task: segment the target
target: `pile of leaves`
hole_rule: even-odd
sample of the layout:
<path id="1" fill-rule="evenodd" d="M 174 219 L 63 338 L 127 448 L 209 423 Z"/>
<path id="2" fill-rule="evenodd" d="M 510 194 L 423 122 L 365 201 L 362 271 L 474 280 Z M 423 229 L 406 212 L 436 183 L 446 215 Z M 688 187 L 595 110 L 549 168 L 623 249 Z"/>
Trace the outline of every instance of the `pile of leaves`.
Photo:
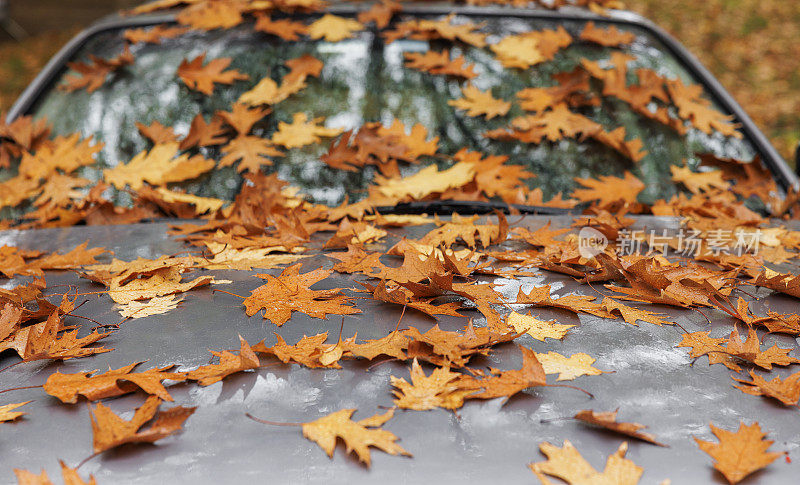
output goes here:
<path id="1" fill-rule="evenodd" d="M 22 117 L 0 124 L 0 168 L 15 167 L 16 174 L 0 184 L 0 208 L 32 204 L 24 219 L 0 221 L 0 229 L 131 223 L 161 216 L 201 220 L 174 224 L 170 232 L 197 252 L 124 262 L 86 243 L 60 255 L 0 246 L 0 274 L 21 283 L 12 289 L 0 289 L 0 352 L 17 353 L 16 365 L 30 361 L 78 359 L 109 351 L 102 342 L 128 320 L 174 311 L 192 289 L 211 285 L 222 299 L 240 298 L 244 313 L 275 323 L 276 343 L 239 341 L 239 351 L 212 351 L 213 362 L 184 373 L 167 367 L 137 371 L 138 362 L 104 372 L 51 373 L 42 390 L 66 404 L 89 400 L 94 456 L 126 443 L 154 442 L 179 430 L 195 409 L 177 406 L 158 412 L 162 401 L 173 401 L 164 383 L 191 381 L 202 387 L 277 362 L 314 368 L 338 368 L 347 360 L 408 362 L 408 376 L 392 376 L 394 409 L 354 422 L 355 409 L 343 409 L 298 426 L 331 457 L 338 438 L 368 467 L 371 446 L 393 455 L 410 455 L 384 426 L 397 408 L 420 411 L 441 408 L 456 412 L 467 400 L 508 398 L 529 388 L 548 386 L 547 374 L 561 381 L 602 374 L 589 354 L 537 353 L 517 343 L 523 360 L 520 369 L 481 369 L 469 363 L 526 334 L 538 340 L 565 338 L 572 326 L 539 319 L 528 309 L 551 308 L 630 324 L 677 325 L 664 314 L 643 308 L 647 304 L 723 312 L 738 322 L 727 338 L 710 337 L 710 332 L 685 332 L 677 345 L 739 374 L 732 381 L 742 392 L 795 407 L 800 399 L 799 374 L 768 380 L 755 371 L 800 364 L 778 345 L 763 350 L 757 329 L 800 337 L 800 315 L 752 312 L 742 286 L 754 286 L 800 298 L 800 276 L 770 268 L 800 258 L 800 233 L 769 219 L 798 217 L 797 192 L 783 194 L 759 160 L 739 161 L 702 154 L 700 168 L 673 165 L 671 176 L 686 192 L 648 206 L 637 201 L 645 185 L 631 173 L 576 180 L 582 188 L 545 202 L 541 190 L 529 190 L 524 181 L 536 175 L 504 158 L 463 149 L 448 156 L 422 125 L 370 122 L 350 132 L 330 127 L 312 113 L 296 113 L 291 123 L 280 122 L 269 138 L 252 134 L 253 125 L 271 114 L 271 107 L 302 91 L 320 75 L 325 63 L 307 54 L 288 61 L 283 79 L 253 79 L 232 68 L 230 58 L 209 59 L 205 54 L 175 65 L 176 81 L 205 96 L 235 82 L 256 82 L 227 109 L 206 120 L 199 112 L 185 135 L 157 122 L 137 127 L 153 146 L 92 181 L 75 175 L 78 169 L 95 163 L 100 144 L 78 134 L 52 137 L 47 120 Z M 634 41 L 632 34 L 588 23 L 577 39 L 561 28 L 508 35 L 491 43 L 481 26 L 449 16 L 434 20 L 396 20 L 402 6 L 387 0 L 362 11 L 354 20 L 326 13 L 310 21 L 277 14 L 321 10 L 321 1 L 160 0 L 135 9 L 135 15 L 180 6 L 176 24 L 126 31 L 128 43 L 154 43 L 192 31 L 232 28 L 253 17 L 253 28 L 290 42 L 305 37 L 337 43 L 374 24 L 388 44 L 399 39 L 435 40 L 453 48 L 406 55 L 406 68 L 462 81 L 462 96 L 448 103 L 469 117 L 505 118 L 514 102 L 527 113 L 483 134 L 488 138 L 535 145 L 570 138 L 595 140 L 628 158 L 632 168 L 648 149 L 638 139 L 628 137 L 623 126 L 610 131 L 576 110 L 610 96 L 682 135 L 692 129 L 724 137 L 741 137 L 733 120 L 713 107 L 700 88 L 646 69 L 628 71 L 629 56 L 615 51 L 605 63 L 585 60 L 574 71 L 557 75 L 553 87 L 521 90 L 513 100 L 502 100 L 470 83 L 478 76 L 464 57 L 452 53 L 465 44 L 486 49 L 504 69 L 526 69 L 552 59 L 558 51 L 579 40 L 616 48 Z M 317 319 L 360 313 L 358 297 L 429 316 L 464 317 L 463 331 L 401 326 L 378 340 L 341 339 L 328 344 L 328 331 L 287 343 L 279 332 L 296 311 Z M 331 207 L 311 203 L 278 176 L 264 171 L 291 150 L 325 142 L 329 149 L 321 160 L 332 168 L 354 172 L 373 165 L 378 172 L 364 199 Z M 510 222 L 501 211 L 488 218 L 455 214 L 448 218 L 383 213 L 377 208 L 400 203 L 437 200 L 490 201 L 573 209 L 575 228 L 588 227 L 602 234 L 611 244 L 588 256 L 570 229 L 530 228 Z M 542 443 L 545 460 L 529 467 L 546 484 L 549 475 L 573 483 L 637 483 L 643 470 L 625 457 L 627 443 L 622 444 L 602 472 L 595 471 L 567 440 L 561 447 Z M 711 427 L 719 442 L 697 442 L 731 484 L 777 459 L 757 422 L 733 432 Z M 47 287 L 44 271 L 73 270 L 98 285 L 98 296 L 116 305 L 121 321 L 98 326 L 83 338 L 65 319 L 77 315 L 76 295 Z M 630 237 L 634 214 L 677 216 L 698 242 L 696 251 L 678 260 L 661 256 L 654 242 Z M 501 294 L 485 277 L 524 278 L 539 270 L 558 273 L 604 288 L 602 299 L 572 293 L 555 298 L 549 284 L 519 291 L 514 301 Z M 231 165 L 246 179 L 238 195 L 230 201 L 178 192 L 170 186 Z M 93 91 L 136 60 L 128 46 L 118 56 L 70 65 L 74 73 L 60 88 Z M 638 423 L 617 422 L 616 412 L 581 410 L 574 419 L 655 445 L 662 445 Z M 247 296 L 231 294 L 206 270 L 250 270 L 281 268 L 280 274 L 256 274 L 262 283 Z M 128 421 L 120 418 L 100 401 L 135 392 L 149 395 Z M 758 238 L 759 249 L 733 254 L 718 250 L 721 229 L 740 238 Z M 435 224 L 424 236 L 386 245 L 391 228 Z M 335 273 L 354 275 L 361 288 L 313 289 Z M 400 168 L 422 163 L 426 156 L 450 161 L 449 169 L 430 164 L 403 178 Z M 0 422 L 20 419 L 23 402 L 0 406 Z M 303 259 L 322 250 L 333 266 L 308 270 Z M 116 206 L 107 194 L 111 187 L 131 193 L 133 205 Z M 547 2 L 549 6 L 575 3 L 599 10 L 617 3 L 597 1 Z M 216 145 L 224 156 L 218 161 L 206 158 L 196 149 Z M 629 254 L 618 249 L 626 239 L 648 250 Z M 75 470 L 62 463 L 65 480 L 82 484 Z M 17 469 L 19 482 L 50 479 Z M 767 213 L 757 213 L 746 203 L 759 197 Z M 680 240 L 670 237 L 661 243 L 680 251 Z"/>

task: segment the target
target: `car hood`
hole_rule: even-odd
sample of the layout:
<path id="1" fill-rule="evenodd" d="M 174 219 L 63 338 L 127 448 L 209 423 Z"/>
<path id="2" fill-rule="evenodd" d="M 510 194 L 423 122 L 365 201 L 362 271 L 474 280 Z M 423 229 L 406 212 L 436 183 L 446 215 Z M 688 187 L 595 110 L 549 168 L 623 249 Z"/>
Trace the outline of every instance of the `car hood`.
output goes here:
<path id="1" fill-rule="evenodd" d="M 544 460 L 537 446 L 546 441 L 559 446 L 568 438 L 598 470 L 624 439 L 568 419 L 580 410 L 611 411 L 619 407 L 621 421 L 645 423 L 668 450 L 630 439 L 628 456 L 645 470 L 642 484 L 672 479 L 675 484 L 719 480 L 710 467 L 708 457 L 697 449 L 692 437 L 708 438 L 708 422 L 732 430 L 741 420 L 758 421 L 764 429 L 781 430 L 781 436 L 800 436 L 800 422 L 792 412 L 733 389 L 729 371 L 724 366 L 709 366 L 704 359 L 693 364 L 687 349 L 677 348 L 682 332 L 677 326 L 629 325 L 622 321 L 536 308 L 535 316 L 577 326 L 562 340 L 539 341 L 523 334 L 517 342 L 538 352 L 555 351 L 564 355 L 584 352 L 597 359 L 593 365 L 605 373 L 569 381 L 595 396 L 566 387 L 539 387 L 510 398 L 468 403 L 456 413 L 445 411 L 398 411 L 386 427 L 415 458 L 411 459 L 373 452 L 371 469 L 362 466 L 340 446 L 331 460 L 313 443 L 301 437 L 299 428 L 266 426 L 246 418 L 244 413 L 279 422 L 307 422 L 343 408 L 357 408 L 356 419 L 369 417 L 392 403 L 390 375 L 408 379 L 408 365 L 392 361 L 370 368 L 370 362 L 344 361 L 342 370 L 310 369 L 293 365 L 276 365 L 234 375 L 208 387 L 179 384 L 169 387 L 176 404 L 199 407 L 181 433 L 152 446 L 124 447 L 83 464 L 81 474 L 94 473 L 99 483 L 239 483 L 258 479 L 271 483 L 479 483 L 533 483 L 527 463 Z M 251 344 L 263 340 L 272 346 L 276 330 L 288 344 L 326 330 L 334 343 L 342 320 L 334 316 L 325 321 L 297 312 L 280 329 L 258 315 L 248 318 L 240 299 L 204 287 L 185 294 L 182 306 L 168 313 L 129 321 L 103 342 L 115 351 L 59 364 L 24 363 L 0 373 L 0 389 L 39 385 L 55 370 L 68 373 L 113 368 L 145 360 L 144 368 L 176 364 L 181 371 L 209 363 L 209 350 L 237 349 L 239 334 Z M 17 391 L 12 402 L 36 400 L 25 407 L 30 417 L 2 427 L 1 462 L 25 469 L 49 467 L 59 458 L 73 466 L 92 452 L 92 437 L 87 406 L 63 404 L 37 390 Z M 193 249 L 167 233 L 170 220 L 145 224 L 0 231 L 0 245 L 61 252 L 84 242 L 113 251 L 116 259 L 155 258 Z M 357 299 L 361 313 L 344 317 L 342 337 L 383 338 L 395 328 L 402 309 L 369 299 Z M 540 275 L 514 279 L 492 278 L 493 285 L 513 302 L 518 290 L 549 283 L 555 295 L 574 293 L 598 296 L 605 291 L 544 270 Z M 730 329 L 733 320 L 720 312 L 709 312 L 710 322 L 697 310 L 649 306 L 688 331 Z M 231 281 L 224 290 L 244 296 L 263 282 L 254 274 L 279 271 L 212 271 L 216 278 Z M 113 303 L 106 295 L 90 297 L 77 313 L 102 323 L 119 322 Z M 474 364 L 505 369 L 519 368 L 522 356 L 515 344 L 504 344 Z M 796 312 L 798 303 L 790 297 L 760 289 L 753 311 Z M 71 272 L 47 272 L 48 287 L 72 284 L 81 293 L 95 293 L 99 287 Z M 568 227 L 571 216 L 510 216 L 514 225 Z M 758 474 L 765 483 L 790 483 L 797 477 L 790 466 L 778 464 Z M 314 288 L 358 288 L 363 277 L 335 273 Z M 678 219 L 638 216 L 635 228 L 678 230 Z M 425 331 L 437 322 L 416 311 L 407 311 L 401 323 Z M 141 404 L 141 395 L 133 394 L 106 403 L 114 412 L 128 411 Z M 317 267 L 329 268 L 335 263 L 320 250 L 304 260 L 304 271 Z M 431 229 L 431 225 L 395 229 L 388 244 L 403 236 L 419 237 Z M 467 319 L 442 316 L 437 323 L 446 330 L 462 330 Z M 769 335 L 765 343 L 796 350 L 797 342 L 786 336 Z M 72 317 L 66 321 L 89 328 L 94 323 Z M 798 444 L 780 443 L 779 450 L 793 450 Z M 479 326 L 480 313 L 467 311 Z"/>

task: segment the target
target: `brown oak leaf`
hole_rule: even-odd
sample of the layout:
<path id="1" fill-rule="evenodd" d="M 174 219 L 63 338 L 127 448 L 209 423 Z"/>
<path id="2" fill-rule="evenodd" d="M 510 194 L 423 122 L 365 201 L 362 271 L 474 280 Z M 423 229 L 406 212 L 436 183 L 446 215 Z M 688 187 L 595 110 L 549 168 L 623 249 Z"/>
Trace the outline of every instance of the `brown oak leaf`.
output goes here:
<path id="1" fill-rule="evenodd" d="M 93 448 L 95 454 L 129 443 L 153 443 L 170 435 L 181 429 L 184 423 L 196 408 L 190 407 L 177 406 L 156 415 L 161 401 L 158 397 L 150 396 L 141 407 L 137 408 L 132 418 L 127 421 L 121 418 L 100 402 L 93 410 L 87 402 L 89 410 L 93 436 Z M 155 418 L 147 429 L 139 431 L 141 428 Z"/>
<path id="2" fill-rule="evenodd" d="M 165 401 L 174 401 L 162 383 L 163 380 L 182 381 L 186 379 L 186 374 L 181 372 L 165 372 L 174 366 L 150 369 L 142 372 L 131 372 L 142 362 L 138 362 L 116 369 L 109 369 L 106 373 L 98 374 L 94 371 L 66 374 L 56 372 L 50 375 L 43 386 L 44 391 L 65 403 L 75 404 L 80 394 L 90 401 L 96 401 L 133 392 L 138 388 Z"/>

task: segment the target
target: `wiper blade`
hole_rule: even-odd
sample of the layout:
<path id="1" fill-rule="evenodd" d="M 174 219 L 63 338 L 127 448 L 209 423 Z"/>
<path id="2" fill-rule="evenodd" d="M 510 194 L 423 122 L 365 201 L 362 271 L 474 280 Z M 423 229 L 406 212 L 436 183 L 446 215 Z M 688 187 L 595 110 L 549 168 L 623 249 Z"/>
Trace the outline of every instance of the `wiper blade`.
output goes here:
<path id="1" fill-rule="evenodd" d="M 582 211 L 578 208 L 561 208 L 512 204 L 501 202 L 468 201 L 448 200 L 437 200 L 435 201 L 419 201 L 399 203 L 393 206 L 376 207 L 377 212 L 383 214 L 421 214 L 426 213 L 431 214 L 448 215 L 453 213 L 464 214 L 488 214 L 498 210 L 507 214 L 513 211 L 524 214 L 561 215 L 577 214 Z"/>

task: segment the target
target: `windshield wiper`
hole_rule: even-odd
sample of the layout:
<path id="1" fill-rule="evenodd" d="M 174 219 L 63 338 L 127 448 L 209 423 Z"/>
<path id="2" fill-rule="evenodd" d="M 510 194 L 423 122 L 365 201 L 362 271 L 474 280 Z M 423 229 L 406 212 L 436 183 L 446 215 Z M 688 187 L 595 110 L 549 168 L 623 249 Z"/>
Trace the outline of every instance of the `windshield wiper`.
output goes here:
<path id="1" fill-rule="evenodd" d="M 514 211 L 523 214 L 562 215 L 578 214 L 582 211 L 578 208 L 556 208 L 552 207 L 509 204 L 501 202 L 465 201 L 451 200 L 439 200 L 435 201 L 420 201 L 399 203 L 393 206 L 376 207 L 377 212 L 384 214 L 431 214 L 448 215 L 453 213 L 464 214 L 488 214 L 498 210 L 507 214 Z"/>

